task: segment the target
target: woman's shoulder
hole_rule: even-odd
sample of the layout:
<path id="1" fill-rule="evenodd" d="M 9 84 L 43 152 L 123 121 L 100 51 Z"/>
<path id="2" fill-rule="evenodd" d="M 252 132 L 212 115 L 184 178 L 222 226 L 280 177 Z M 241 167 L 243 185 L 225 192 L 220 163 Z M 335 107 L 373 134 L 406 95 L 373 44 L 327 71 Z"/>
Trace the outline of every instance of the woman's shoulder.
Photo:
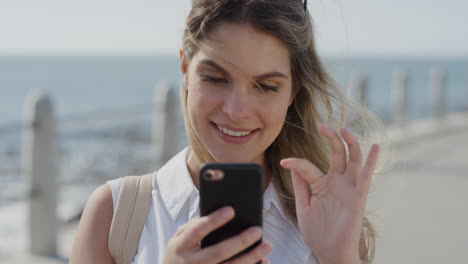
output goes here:
<path id="1" fill-rule="evenodd" d="M 107 248 L 108 237 L 113 215 L 113 207 L 112 192 L 109 184 L 103 184 L 96 189 L 91 195 L 87 202 L 80 221 L 73 247 L 70 261 L 73 263 L 112 263 L 112 258 Z M 87 254 L 82 254 L 82 252 L 87 252 Z"/>
<path id="2" fill-rule="evenodd" d="M 94 216 L 93 218 L 97 218 L 96 220 L 100 219 L 104 222 L 110 226 L 110 221 L 111 223 L 114 208 L 113 203 L 112 190 L 110 185 L 106 184 L 103 184 L 97 188 L 91 195 L 86 204 L 85 209 L 83 212 L 83 216 Z M 88 215 L 85 214 L 89 212 Z"/>

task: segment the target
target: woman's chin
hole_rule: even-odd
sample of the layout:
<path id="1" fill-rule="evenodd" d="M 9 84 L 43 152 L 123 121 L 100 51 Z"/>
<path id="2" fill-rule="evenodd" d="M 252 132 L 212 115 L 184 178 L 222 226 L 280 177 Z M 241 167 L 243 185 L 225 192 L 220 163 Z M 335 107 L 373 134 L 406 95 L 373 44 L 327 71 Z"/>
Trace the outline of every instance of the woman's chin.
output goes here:
<path id="1" fill-rule="evenodd" d="M 216 155 L 213 155 L 213 156 L 216 161 L 216 162 L 223 163 L 259 163 L 254 161 L 256 160 L 252 158 L 250 158 L 250 155 L 244 154 L 224 153 L 216 153 Z"/>

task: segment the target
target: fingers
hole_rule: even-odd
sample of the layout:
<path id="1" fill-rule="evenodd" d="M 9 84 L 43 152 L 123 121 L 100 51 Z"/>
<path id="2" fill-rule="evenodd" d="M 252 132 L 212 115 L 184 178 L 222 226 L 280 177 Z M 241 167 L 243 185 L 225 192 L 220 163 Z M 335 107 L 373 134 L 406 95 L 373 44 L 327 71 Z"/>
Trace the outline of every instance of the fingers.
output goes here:
<path id="1" fill-rule="evenodd" d="M 266 263 L 270 263 L 264 258 L 268 253 L 270 253 L 272 249 L 270 244 L 266 242 L 264 242 L 252 250 L 248 253 L 241 256 L 231 261 L 225 263 L 232 264 L 233 264 L 256 263 L 261 261 L 262 264 Z"/>
<path id="2" fill-rule="evenodd" d="M 309 161 L 305 159 L 291 158 L 281 160 L 280 165 L 285 168 L 291 170 L 291 178 L 294 190 L 294 194 L 296 203 L 296 210 L 299 217 L 302 213 L 303 209 L 308 207 L 310 204 L 310 186 L 318 182 L 323 175 L 323 173 L 314 165 Z"/>
<path id="3" fill-rule="evenodd" d="M 240 234 L 225 240 L 215 245 L 202 249 L 198 247 L 198 242 L 214 230 L 220 227 L 229 221 L 234 217 L 234 210 L 230 207 L 224 207 L 206 216 L 194 220 L 184 225 L 177 231 L 175 236 L 177 240 L 177 250 L 184 252 L 192 252 L 190 259 L 198 263 L 205 263 L 209 262 L 218 263 L 230 258 L 248 248 L 261 239 L 262 235 L 262 231 L 260 227 L 252 227 L 244 231 Z M 227 263 L 254 263 L 259 262 L 268 263 L 263 259 L 271 250 L 271 245 L 268 243 L 261 243 L 261 244 L 242 256 Z M 197 248 L 199 249 L 194 251 Z"/>
<path id="4" fill-rule="evenodd" d="M 296 203 L 296 213 L 298 214 L 298 218 L 300 218 L 300 214 L 301 216 L 302 214 L 303 209 L 308 207 L 310 205 L 310 201 L 309 184 L 300 176 L 293 170 L 291 172 L 292 186 L 293 184 L 294 194 Z"/>
<path id="5" fill-rule="evenodd" d="M 319 127 L 319 133 L 325 137 L 326 137 L 331 147 L 332 153 L 330 164 L 330 168 L 329 173 L 334 174 L 344 174 L 346 167 L 346 153 L 345 148 L 341 140 L 336 131 L 326 126 L 321 124 Z"/>
<path id="6" fill-rule="evenodd" d="M 178 228 L 178 229 L 175 234 L 175 237 L 177 237 L 185 232 L 185 229 L 193 222 L 188 222 L 186 223 Z M 196 219 L 198 219 L 197 217 Z"/>
<path id="7" fill-rule="evenodd" d="M 367 193 L 368 193 L 372 177 L 374 173 L 376 166 L 378 158 L 379 150 L 379 145 L 374 144 L 371 148 L 368 155 L 367 160 L 362 170 L 360 175 L 360 179 L 358 182 L 358 187 L 362 192 Z"/>
<path id="8" fill-rule="evenodd" d="M 260 227 L 252 227 L 237 235 L 227 239 L 215 245 L 206 248 L 198 253 L 196 257 L 197 259 L 202 260 L 211 259 L 209 260 L 218 263 L 229 258 L 249 247 L 261 239 L 262 235 L 262 231 Z M 240 258 L 252 259 L 252 261 L 248 263 L 253 263 L 256 261 L 260 261 L 265 255 L 271 251 L 271 246 L 268 244 L 260 244 L 256 248 Z M 227 263 L 246 263 L 248 262 L 238 262 L 237 259 Z"/>
<path id="9" fill-rule="evenodd" d="M 362 165 L 362 152 L 359 144 L 356 138 L 345 128 L 340 131 L 341 135 L 345 141 L 348 146 L 349 155 L 349 159 L 345 173 L 349 175 L 353 184 L 356 185 L 357 183 L 357 175 L 358 175 Z"/>
<path id="10" fill-rule="evenodd" d="M 280 161 L 280 165 L 284 168 L 288 169 L 293 170 L 303 178 L 307 183 L 312 184 L 314 183 L 323 176 L 323 173 L 314 165 L 309 161 L 305 159 L 293 158 L 288 158 Z"/>
<path id="11" fill-rule="evenodd" d="M 206 216 L 201 217 L 189 223 L 190 224 L 183 229 L 185 229 L 181 235 L 180 233 L 180 238 L 185 242 L 184 244 L 188 247 L 194 246 L 198 244 L 203 238 L 214 230 L 222 226 L 231 220 L 234 216 L 234 211 L 232 207 L 224 207 Z"/>

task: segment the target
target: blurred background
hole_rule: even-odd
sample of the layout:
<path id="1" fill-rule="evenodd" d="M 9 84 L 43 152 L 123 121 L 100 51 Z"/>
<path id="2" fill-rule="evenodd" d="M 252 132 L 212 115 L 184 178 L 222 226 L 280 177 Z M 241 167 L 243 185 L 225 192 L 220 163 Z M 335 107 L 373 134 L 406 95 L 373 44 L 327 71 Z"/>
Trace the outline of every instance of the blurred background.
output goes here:
<path id="1" fill-rule="evenodd" d="M 22 259 L 28 256 L 31 241 L 29 223 L 47 221 L 28 214 L 34 181 L 24 169 L 28 161 L 29 109 L 37 90 L 49 96 L 57 129 L 54 138 L 58 152 L 56 161 L 57 187 L 58 240 L 55 261 L 67 261 L 77 221 L 86 199 L 95 188 L 108 180 L 131 174 L 141 174 L 157 169 L 162 158 L 152 146 L 160 139 L 157 134 L 163 131 L 158 125 L 165 120 L 164 108 L 157 104 L 165 101 L 167 84 L 177 91 L 180 83 L 178 56 L 186 16 L 190 10 L 191 0 L 154 1 L 91 0 L 71 1 L 45 0 L 0 0 L 0 263 L 12 263 L 12 259 Z M 377 263 L 393 263 L 397 256 L 407 256 L 400 263 L 430 263 L 434 261 L 451 259 L 456 263 L 464 263 L 460 257 L 468 247 L 467 232 L 458 232 L 468 220 L 461 205 L 467 196 L 463 190 L 468 186 L 468 169 L 462 159 L 467 153 L 466 113 L 468 106 L 468 2 L 464 0 L 321 1 L 309 1 L 308 9 L 314 18 L 318 49 L 329 71 L 346 91 L 361 91 L 365 95 L 359 99 L 380 117 L 388 126 L 397 147 L 396 152 L 402 162 L 390 175 L 377 182 L 370 204 L 377 217 L 378 230 L 383 232 L 377 243 Z M 395 114 L 396 86 L 406 88 L 405 117 L 396 123 Z M 426 196 L 431 187 L 440 194 L 441 188 L 447 192 L 435 203 L 422 199 L 417 190 Z M 179 123 L 175 150 L 187 143 L 179 118 Z M 29 263 L 41 263 L 39 258 L 24 260 Z M 451 224 L 453 232 L 442 230 Z M 448 177 L 456 181 L 444 185 Z M 437 165 L 441 158 L 449 163 Z M 426 207 L 439 203 L 441 208 Z M 44 263 L 51 263 L 52 259 L 43 259 Z M 442 93 L 433 92 L 440 86 Z M 409 246 L 399 242 L 406 239 Z"/>

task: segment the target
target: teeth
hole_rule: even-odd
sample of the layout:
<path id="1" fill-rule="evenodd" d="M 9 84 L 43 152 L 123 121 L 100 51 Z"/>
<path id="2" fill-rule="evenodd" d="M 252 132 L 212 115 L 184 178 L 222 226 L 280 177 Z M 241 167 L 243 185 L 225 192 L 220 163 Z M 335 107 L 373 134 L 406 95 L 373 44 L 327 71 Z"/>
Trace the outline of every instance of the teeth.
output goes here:
<path id="1" fill-rule="evenodd" d="M 240 132 L 233 131 L 223 127 L 218 126 L 218 129 L 225 134 L 232 136 L 238 137 L 245 136 L 251 133 L 253 131 L 238 131 Z"/>

